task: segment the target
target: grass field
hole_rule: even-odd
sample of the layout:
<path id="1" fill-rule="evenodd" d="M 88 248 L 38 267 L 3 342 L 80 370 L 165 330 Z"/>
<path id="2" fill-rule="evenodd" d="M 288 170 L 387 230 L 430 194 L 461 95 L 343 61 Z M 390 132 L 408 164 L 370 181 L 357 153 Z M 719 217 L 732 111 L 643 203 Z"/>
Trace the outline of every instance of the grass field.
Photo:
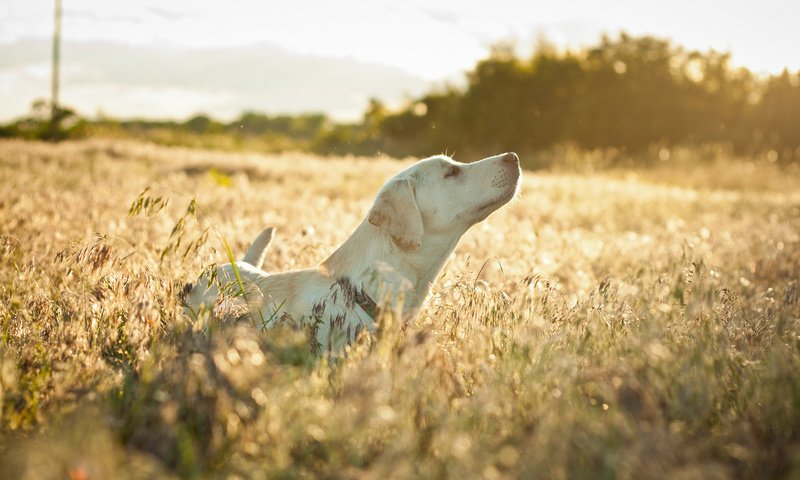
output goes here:
<path id="1" fill-rule="evenodd" d="M 145 144 L 91 140 L 57 145 L 8 141 L 0 144 L 0 478 L 76 479 L 179 477 L 268 478 L 674 478 L 800 478 L 800 174 L 765 162 L 675 162 L 641 170 L 605 170 L 599 173 L 525 171 L 521 197 L 468 232 L 445 269 L 419 319 L 403 328 L 387 316 L 377 336 L 364 336 L 343 361 L 314 360 L 300 331 L 259 331 L 240 323 L 203 335 L 182 314 L 175 294 L 210 263 L 226 261 L 223 238 L 238 255 L 265 225 L 279 228 L 264 268 L 275 271 L 311 265 L 324 259 L 359 223 L 379 186 L 405 163 L 391 159 L 319 158 L 297 153 L 269 156 L 159 147 Z M 142 211 L 128 216 L 138 197 Z"/>

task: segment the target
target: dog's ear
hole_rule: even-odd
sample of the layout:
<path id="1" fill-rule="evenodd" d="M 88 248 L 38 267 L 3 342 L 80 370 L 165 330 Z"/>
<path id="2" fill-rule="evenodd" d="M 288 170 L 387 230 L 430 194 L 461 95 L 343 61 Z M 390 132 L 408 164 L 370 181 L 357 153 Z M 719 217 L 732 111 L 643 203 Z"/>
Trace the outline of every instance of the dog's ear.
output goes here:
<path id="1" fill-rule="evenodd" d="M 388 234 L 399 247 L 406 251 L 412 252 L 420 249 L 423 233 L 423 222 L 415 197 L 413 181 L 409 179 L 399 179 L 391 182 L 380 191 L 368 215 L 368 220 L 371 224 L 381 228 Z"/>

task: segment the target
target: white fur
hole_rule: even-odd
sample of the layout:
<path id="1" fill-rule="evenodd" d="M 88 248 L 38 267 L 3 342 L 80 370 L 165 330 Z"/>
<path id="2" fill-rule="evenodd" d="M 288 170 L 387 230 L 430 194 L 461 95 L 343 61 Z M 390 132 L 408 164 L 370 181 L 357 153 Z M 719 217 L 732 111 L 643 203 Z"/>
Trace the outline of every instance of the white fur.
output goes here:
<path id="1" fill-rule="evenodd" d="M 242 262 L 246 263 L 259 269 L 262 267 L 267 248 L 271 242 L 274 232 L 274 227 L 268 227 L 256 238 L 248 249 L 242 260 Z"/>
<path id="2" fill-rule="evenodd" d="M 401 308 L 405 319 L 413 318 L 423 304 L 434 281 L 461 237 L 469 227 L 479 222 L 513 198 L 518 189 L 521 173 L 517 155 L 509 152 L 469 164 L 462 164 L 444 156 L 431 157 L 420 161 L 388 180 L 379 192 L 367 216 L 348 239 L 318 267 L 274 274 L 269 274 L 259 269 L 263 254 L 272 237 L 272 229 L 265 230 L 249 249 L 246 258 L 259 265 L 238 261 L 236 265 L 245 293 L 230 301 L 247 307 L 251 315 L 267 329 L 285 321 L 310 330 L 313 348 L 318 352 L 336 352 L 355 339 L 363 329 L 375 330 L 374 319 L 353 299 L 358 294 L 364 294 L 379 304 Z M 187 312 L 195 319 L 221 305 L 226 289 L 240 292 L 233 265 L 228 264 L 217 267 L 216 282 L 202 276 L 185 297 Z"/>

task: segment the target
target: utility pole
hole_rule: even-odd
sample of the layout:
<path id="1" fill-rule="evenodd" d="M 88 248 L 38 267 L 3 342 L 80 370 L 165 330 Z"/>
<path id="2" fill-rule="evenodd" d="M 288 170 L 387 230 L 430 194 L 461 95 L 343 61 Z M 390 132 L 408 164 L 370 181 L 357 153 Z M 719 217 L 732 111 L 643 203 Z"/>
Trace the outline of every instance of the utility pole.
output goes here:
<path id="1" fill-rule="evenodd" d="M 51 113 L 50 136 L 51 140 L 56 140 L 59 135 L 60 110 L 59 105 L 59 71 L 60 43 L 62 4 L 61 0 L 55 0 L 55 10 L 54 29 L 52 53 L 52 80 L 51 103 Z"/>

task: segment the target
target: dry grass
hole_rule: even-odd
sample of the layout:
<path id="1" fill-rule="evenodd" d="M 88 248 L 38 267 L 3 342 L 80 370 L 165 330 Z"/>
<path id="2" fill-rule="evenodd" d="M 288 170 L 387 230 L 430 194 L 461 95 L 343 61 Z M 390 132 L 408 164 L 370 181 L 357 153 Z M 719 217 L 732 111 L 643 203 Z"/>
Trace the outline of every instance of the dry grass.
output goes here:
<path id="1" fill-rule="evenodd" d="M 315 361 L 308 353 L 301 332 L 259 331 L 237 324 L 205 336 L 194 331 L 175 300 L 177 289 L 213 261 L 225 261 L 222 237 L 239 253 L 266 224 L 279 230 L 265 268 L 287 270 L 321 261 L 360 221 L 379 185 L 402 166 L 388 159 L 322 159 L 298 154 L 267 157 L 165 148 L 134 143 L 91 141 L 54 145 L 0 142 L 0 262 L 0 475 L 12 478 L 293 477 L 424 478 L 762 478 L 800 475 L 800 187 L 800 180 L 775 167 L 751 170 L 740 166 L 586 175 L 526 172 L 522 198 L 466 234 L 417 322 L 403 330 L 387 316 L 375 338 L 364 337 L 342 362 Z M 147 186 L 150 207 L 130 218 L 127 209 Z M 186 214 L 192 198 L 196 199 L 197 215 Z"/>

